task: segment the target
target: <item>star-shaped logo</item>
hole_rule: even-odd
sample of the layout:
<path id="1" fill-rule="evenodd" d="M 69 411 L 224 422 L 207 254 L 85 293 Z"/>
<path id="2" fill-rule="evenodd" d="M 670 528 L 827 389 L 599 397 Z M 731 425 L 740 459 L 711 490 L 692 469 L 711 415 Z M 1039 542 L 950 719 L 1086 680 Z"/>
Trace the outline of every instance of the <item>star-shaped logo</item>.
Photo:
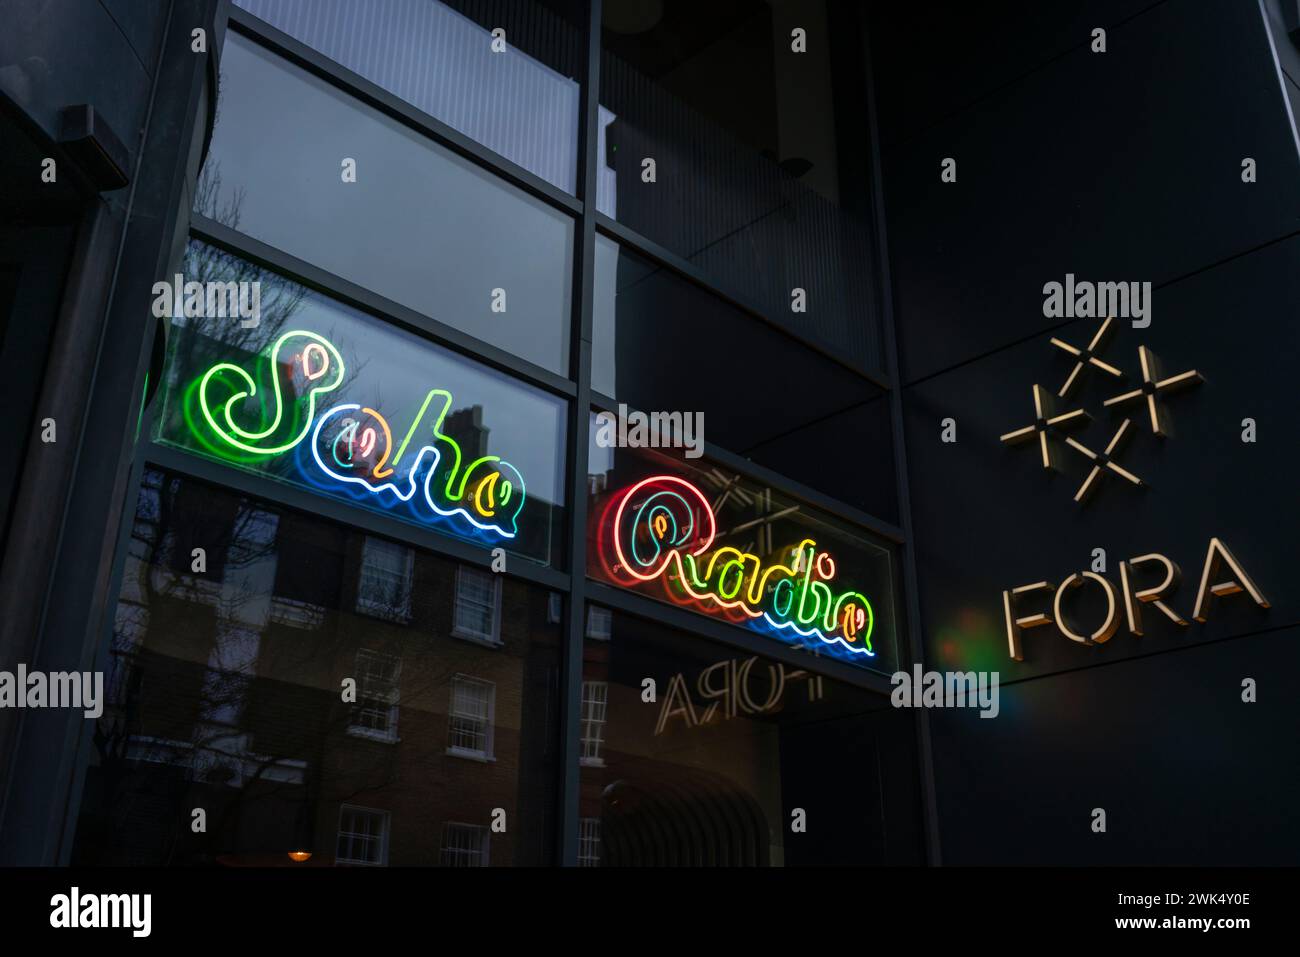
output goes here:
<path id="1" fill-rule="evenodd" d="M 1059 413 L 1055 406 L 1056 400 L 1065 398 L 1073 392 L 1087 369 L 1095 369 L 1111 378 L 1124 379 L 1126 373 L 1098 356 L 1116 326 L 1114 317 L 1108 317 L 1101 324 L 1086 347 L 1075 346 L 1057 337 L 1051 337 L 1051 344 L 1069 354 L 1076 362 L 1059 391 L 1054 396 L 1036 383 L 1032 387 L 1035 420 L 1030 424 L 1001 435 L 1001 442 L 1010 446 L 1037 438 L 1042 467 L 1051 470 L 1060 470 L 1059 442 L 1085 457 L 1090 468 L 1073 499 L 1080 503 L 1090 497 L 1103 475 L 1110 473 L 1137 487 L 1146 485 L 1139 477 L 1114 460 L 1115 453 L 1132 431 L 1133 420 L 1126 417 L 1119 424 L 1100 453 L 1063 432 L 1089 425 L 1093 417 L 1082 407 Z M 1152 433 L 1161 438 L 1170 436 L 1170 421 L 1164 402 L 1174 391 L 1201 383 L 1204 379 L 1195 369 L 1168 376 L 1161 374 L 1159 359 L 1143 344 L 1137 348 L 1142 384 L 1104 399 L 1102 408 L 1113 409 L 1144 401 Z"/>

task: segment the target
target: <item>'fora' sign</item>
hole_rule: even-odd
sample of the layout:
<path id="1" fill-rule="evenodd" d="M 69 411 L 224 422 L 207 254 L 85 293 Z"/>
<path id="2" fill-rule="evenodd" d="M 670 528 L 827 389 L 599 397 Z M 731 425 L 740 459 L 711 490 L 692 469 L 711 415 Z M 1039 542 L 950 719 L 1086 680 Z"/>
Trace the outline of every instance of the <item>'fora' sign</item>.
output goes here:
<path id="1" fill-rule="evenodd" d="M 1149 553 L 1119 563 L 1119 593 L 1114 584 L 1097 572 L 1088 571 L 1073 573 L 1057 585 L 1045 580 L 1004 591 L 1002 598 L 1010 657 L 1018 661 L 1024 660 L 1021 638 L 1023 630 L 1054 624 L 1067 639 L 1086 645 L 1108 642 L 1120 627 L 1121 608 L 1129 632 L 1137 637 L 1143 635 L 1142 604 L 1149 604 L 1177 625 L 1185 627 L 1190 623 L 1166 601 L 1178 586 L 1180 575 L 1179 567 L 1163 554 Z M 1207 620 L 1212 598 L 1243 594 L 1263 609 L 1271 606 L 1222 539 L 1212 538 L 1209 544 L 1191 617 L 1202 624 Z M 1068 622 L 1063 605 L 1070 591 L 1091 584 L 1101 590 L 1107 606 L 1104 617 L 1095 629 L 1089 630 Z M 1017 613 L 1029 604 L 1029 596 L 1050 593 L 1052 598 L 1039 597 L 1040 604 L 1050 602 L 1050 615 L 1045 609 L 1024 615 Z M 1153 568 L 1160 578 L 1158 584 L 1143 588 L 1136 588 L 1135 578 L 1146 573 Z"/>

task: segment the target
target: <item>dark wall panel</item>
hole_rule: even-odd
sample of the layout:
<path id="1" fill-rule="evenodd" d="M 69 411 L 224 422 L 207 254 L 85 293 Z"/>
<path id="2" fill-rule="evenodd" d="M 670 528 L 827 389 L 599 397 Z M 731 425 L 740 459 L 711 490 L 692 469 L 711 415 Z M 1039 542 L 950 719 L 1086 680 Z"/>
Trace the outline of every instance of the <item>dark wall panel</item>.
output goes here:
<path id="1" fill-rule="evenodd" d="M 903 42 L 875 44 L 874 51 L 878 72 L 894 78 L 890 84 L 877 90 L 882 148 L 890 152 L 929 127 L 1047 63 L 1089 43 L 1093 27 L 1110 29 L 1162 0 L 1096 0 L 1044 3 L 1039 0 L 997 0 L 979 3 L 872 3 L 869 7 L 873 35 L 901 38 Z"/>
<path id="2" fill-rule="evenodd" d="M 972 653 L 1012 677 L 1048 673 L 1300 620 L 1300 600 L 1291 579 L 1300 562 L 1300 512 L 1293 506 L 1300 451 L 1295 439 L 1293 375 L 1300 348 L 1300 325 L 1290 318 L 1300 306 L 1300 241 L 1299 237 L 1185 279 L 1163 293 L 1169 314 L 1146 330 L 1120 329 L 1102 355 L 1129 374 L 1117 387 L 1104 376 L 1086 373 L 1070 406 L 1091 410 L 1093 422 L 1072 434 L 1093 451 L 1103 447 L 1126 415 L 1103 409 L 1102 398 L 1134 387 L 1139 343 L 1152 349 L 1171 373 L 1196 368 L 1204 383 L 1161 399 L 1172 429 L 1164 441 L 1152 435 L 1143 411 L 1132 409 L 1132 437 L 1116 451 L 1116 461 L 1148 484 L 1138 489 L 1112 473 L 1101 479 L 1090 499 L 1079 505 L 1072 500 L 1089 469 L 1087 457 L 1056 442 L 1062 468 L 1056 475 L 1043 470 L 1036 444 L 1005 446 L 998 437 L 1033 421 L 1032 383 L 1057 390 L 1073 366 L 1045 333 L 908 389 L 905 395 L 915 528 L 928 660 L 941 667 L 958 666 Z M 1001 590 L 1046 579 L 1055 582 L 1092 565 L 1092 548 L 1106 549 L 1108 576 L 1119 587 L 1118 561 L 1157 551 L 1181 565 L 1184 580 L 1170 604 L 1189 618 L 1210 536 L 1223 538 L 1274 607 L 1264 613 L 1241 595 L 1220 599 L 1205 622 L 1181 630 L 1148 607 L 1142 618 L 1152 626 L 1141 640 L 1122 630 L 1104 645 L 1083 648 L 1045 628 L 1025 632 L 1025 662 L 1010 660 L 1002 627 Z M 1066 342 L 1090 339 L 1096 322 L 1082 319 L 1058 333 Z M 1084 592 L 1073 603 L 1079 624 L 1101 621 L 1103 611 L 1090 617 Z M 940 420 L 956 418 L 958 442 L 940 442 Z M 1243 444 L 1241 420 L 1255 418 L 1258 442 Z M 961 623 L 974 615 L 988 626 L 970 631 Z M 1023 614 L 1048 605 L 1049 601 L 1025 600 Z"/>
<path id="3" fill-rule="evenodd" d="M 134 157 L 146 109 L 152 77 L 143 62 L 152 64 L 157 54 L 142 62 L 133 41 L 146 53 L 149 43 L 157 37 L 165 10 L 159 3 L 113 4 L 120 18 L 120 24 L 98 0 L 64 0 L 58 3 L 36 3 L 25 0 L 0 0 L 0 91 L 7 95 L 53 138 L 59 137 L 63 107 L 91 103 Z"/>
<path id="4" fill-rule="evenodd" d="M 955 708 L 931 713 L 942 859 L 947 863 L 1293 864 L 1300 841 L 1292 812 L 1300 781 L 1294 760 L 1300 602 L 1290 581 L 1300 564 L 1294 374 L 1300 342 L 1300 154 L 1282 68 L 1300 59 L 1274 15 L 1273 44 L 1259 5 L 1181 1 L 1106 10 L 1114 18 L 1105 55 L 1060 36 L 1088 27 L 1095 14 L 1052 4 L 1022 23 L 969 16 L 960 43 L 974 51 L 998 48 L 1023 69 L 972 52 L 944 61 L 951 38 L 911 63 L 892 51 L 878 60 L 875 82 L 884 102 L 885 190 L 904 387 L 903 395 L 925 666 L 935 670 L 996 670 L 1004 683 L 998 719 Z M 1216 599 L 1206 622 L 1180 629 L 1146 604 L 1142 638 L 1121 627 L 1107 643 L 1090 647 L 1071 642 L 1052 627 L 1024 631 L 1024 662 L 1009 658 L 1001 590 L 1089 569 L 1095 548 L 1106 549 L 1106 576 L 1119 591 L 1118 561 L 1157 551 L 1180 565 L 1184 579 L 1169 604 L 1189 618 L 1210 537 L 1222 538 L 1273 605 L 1260 610 L 1243 594 Z M 1072 499 L 1088 470 L 1083 454 L 1058 444 L 1061 472 L 1046 473 L 1034 445 L 1006 447 L 998 437 L 1033 421 L 1032 384 L 1056 394 L 1074 365 L 1049 339 L 1087 345 L 1100 320 L 1044 318 L 1042 286 L 1069 273 L 1091 281 L 1151 281 L 1156 285 L 1151 327 L 1138 330 L 1121 321 L 1101 355 L 1126 373 L 1120 382 L 1091 369 L 1062 409 L 1085 408 L 1093 419 L 1073 436 L 1100 451 L 1127 414 L 1133 431 L 1115 459 L 1146 482 L 1138 489 L 1110 473 L 1083 506 Z M 1164 440 L 1152 434 L 1142 405 L 1106 410 L 1102 400 L 1140 385 L 1139 345 L 1159 355 L 1166 375 L 1196 368 L 1205 381 L 1161 400 L 1173 428 Z M 873 49 L 924 50 L 924 31 L 889 32 L 889 19 L 876 15 Z M 1067 606 L 1077 628 L 1101 621 L 1100 589 L 1090 585 Z M 958 183 L 941 184 L 938 163 L 945 155 L 958 158 Z M 1110 815 L 1107 834 L 1092 833 L 1090 811 L 1100 806 Z M 1240 701 L 1245 676 L 1261 681 L 1258 704 Z M 1241 159 L 1258 161 L 1258 183 L 1241 183 Z M 941 442 L 941 421 L 956 419 L 957 442 Z M 1256 420 L 1257 442 L 1242 443 L 1242 419 Z M 1026 600 L 1021 613 L 1052 609 L 1046 597 Z M 916 81 L 931 69 L 947 83 Z M 970 67 L 965 85 L 953 63 Z"/>
<path id="5" fill-rule="evenodd" d="M 896 308 L 899 316 L 904 381 L 913 381 L 1043 330 L 1042 285 L 1072 272 L 1080 279 L 1141 280 L 1164 283 L 1300 228 L 1300 169 L 1282 90 L 1257 5 L 1188 1 L 1162 4 L 1112 30 L 1106 54 L 1077 49 L 997 92 L 886 156 L 884 169 Z M 1261 172 L 1256 184 L 1241 183 L 1241 159 L 1254 157 Z M 957 159 L 957 183 L 940 182 L 940 162 L 945 156 Z M 997 35 L 968 36 L 971 44 L 995 43 Z M 1155 315 L 1171 316 L 1157 289 Z M 885 89 L 895 82 L 884 76 L 876 83 Z"/>
<path id="6" fill-rule="evenodd" d="M 932 713 L 931 730 L 939 776 L 938 801 L 945 864 L 1293 865 L 1300 854 L 1300 825 L 1293 811 L 1300 798 L 1300 767 L 1282 744 L 1300 737 L 1300 627 L 1250 637 L 1001 687 L 1001 717 L 982 720 L 975 711 L 954 709 Z M 1241 680 L 1247 676 L 1259 681 L 1259 700 L 1251 705 L 1241 701 Z M 1091 831 L 1093 808 L 1106 810 L 1106 833 Z"/>

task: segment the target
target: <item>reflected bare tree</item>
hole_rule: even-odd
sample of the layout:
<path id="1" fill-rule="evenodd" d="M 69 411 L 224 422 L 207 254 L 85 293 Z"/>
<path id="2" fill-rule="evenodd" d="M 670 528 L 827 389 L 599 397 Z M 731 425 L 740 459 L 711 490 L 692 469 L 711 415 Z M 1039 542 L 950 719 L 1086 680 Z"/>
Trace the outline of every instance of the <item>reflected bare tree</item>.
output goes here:
<path id="1" fill-rule="evenodd" d="M 203 522 L 203 546 L 208 560 L 228 572 L 219 582 L 189 569 L 190 543 L 177 540 L 177 521 L 198 504 L 184 495 L 185 482 L 150 471 L 139 489 L 121 598 L 118 605 L 111 648 L 110 705 L 96 724 L 93 739 L 106 792 L 115 795 L 112 817 L 124 824 L 133 814 L 133 789 L 124 786 L 131 770 L 130 747 L 142 739 L 146 702 L 152 700 L 149 669 L 134 666 L 150 632 L 151 610 L 176 600 L 193 610 L 187 629 L 223 628 L 239 620 L 240 610 L 266 597 L 265 585 L 237 572 L 277 558 L 276 515 L 243 499 L 220 520 Z M 213 319 L 175 317 L 170 320 L 167 390 L 183 387 L 201 357 L 199 351 L 249 356 L 261 350 L 300 312 L 310 292 L 304 287 L 214 245 L 191 240 L 184 253 L 183 270 L 187 282 L 260 282 L 260 325 L 245 329 L 237 318 Z M 239 715 L 246 702 L 257 658 L 241 660 L 238 649 L 215 649 L 203 682 L 203 709 L 210 714 Z M 199 768 L 226 760 L 255 761 L 251 784 L 285 760 L 303 760 L 307 755 L 242 755 L 239 739 L 248 731 L 195 723 L 187 734 L 191 777 Z M 234 229 L 240 226 L 244 190 L 224 187 L 218 161 L 206 163 L 196 185 L 195 211 Z M 173 853 L 189 820 L 176 820 L 165 856 Z M 350 710 L 331 708 L 330 722 L 345 730 Z M 304 643 L 305 660 L 336 650 Z M 352 363 L 350 378 L 360 374 L 365 362 Z M 175 414 L 170 398 L 164 401 L 164 414 Z M 155 635 L 150 643 L 167 648 Z"/>

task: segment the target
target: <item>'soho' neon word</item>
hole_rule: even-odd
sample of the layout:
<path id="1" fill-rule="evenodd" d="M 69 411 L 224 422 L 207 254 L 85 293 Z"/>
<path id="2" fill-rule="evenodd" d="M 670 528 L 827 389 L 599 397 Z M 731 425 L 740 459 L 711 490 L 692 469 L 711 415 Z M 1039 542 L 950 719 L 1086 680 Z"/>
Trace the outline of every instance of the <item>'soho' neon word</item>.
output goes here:
<path id="1" fill-rule="evenodd" d="M 628 488 L 617 497 L 612 527 L 613 547 L 618 563 L 612 570 L 616 579 L 625 574 L 645 583 L 660 578 L 671 588 L 709 608 L 717 608 L 744 620 L 840 647 L 855 655 L 875 656 L 870 640 L 875 618 L 869 600 L 857 590 L 833 594 L 827 582 L 835 579 L 836 564 L 827 551 L 819 551 L 813 539 L 803 539 L 793 551 L 789 564 L 774 564 L 764 568 L 760 557 L 726 545 L 712 550 L 717 522 L 705 495 L 688 481 L 672 476 L 653 476 Z"/>
<path id="2" fill-rule="evenodd" d="M 230 362 L 216 363 L 196 381 L 197 402 L 211 437 L 247 456 L 272 458 L 294 450 L 310 434 L 310 459 L 322 475 L 336 482 L 355 485 L 371 493 L 385 506 L 410 502 L 421 487 L 424 502 L 435 515 L 465 522 L 481 531 L 510 539 L 517 534 L 517 520 L 526 500 L 524 479 L 514 466 L 494 455 L 480 456 L 465 466 L 459 444 L 441 430 L 453 402 L 450 391 L 429 389 L 395 452 L 391 425 L 380 411 L 354 403 L 337 403 L 317 416 L 318 401 L 342 385 L 346 369 L 341 354 L 328 339 L 306 330 L 285 332 L 257 358 L 254 374 Z M 423 422 L 427 428 L 413 455 L 406 456 Z"/>

